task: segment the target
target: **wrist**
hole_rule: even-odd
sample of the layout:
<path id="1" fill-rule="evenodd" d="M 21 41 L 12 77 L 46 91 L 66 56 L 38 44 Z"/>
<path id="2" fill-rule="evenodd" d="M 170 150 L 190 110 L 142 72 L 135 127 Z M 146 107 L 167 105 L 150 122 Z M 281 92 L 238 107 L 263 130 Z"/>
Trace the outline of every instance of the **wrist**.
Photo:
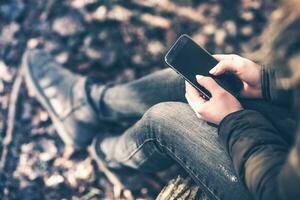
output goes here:
<path id="1" fill-rule="evenodd" d="M 235 113 L 239 113 L 245 110 L 244 109 L 243 107 L 240 107 L 240 109 L 237 109 L 227 113 L 220 121 L 218 125 L 221 126 L 224 121 L 231 116 L 237 114 Z"/>
<path id="2" fill-rule="evenodd" d="M 243 110 L 245 109 L 241 106 L 239 107 L 238 107 L 229 111 L 230 112 L 226 112 L 221 119 L 220 119 L 218 124 L 222 124 L 221 123 L 225 118 L 233 113 L 235 113 Z"/>

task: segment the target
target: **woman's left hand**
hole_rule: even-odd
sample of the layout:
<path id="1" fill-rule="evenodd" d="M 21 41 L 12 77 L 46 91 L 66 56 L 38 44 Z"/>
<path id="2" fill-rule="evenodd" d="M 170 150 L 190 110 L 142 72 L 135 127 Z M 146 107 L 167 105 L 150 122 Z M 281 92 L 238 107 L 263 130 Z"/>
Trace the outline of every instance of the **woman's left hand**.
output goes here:
<path id="1" fill-rule="evenodd" d="M 196 77 L 198 83 L 205 88 L 210 92 L 212 96 L 209 100 L 205 100 L 202 96 L 200 92 L 187 82 L 186 83 L 186 98 L 189 104 L 196 113 L 196 115 L 200 118 L 212 123 L 219 125 L 220 122 L 229 114 L 243 109 L 241 105 L 237 99 L 232 95 L 216 83 L 211 77 L 207 77 L 198 75 Z"/>

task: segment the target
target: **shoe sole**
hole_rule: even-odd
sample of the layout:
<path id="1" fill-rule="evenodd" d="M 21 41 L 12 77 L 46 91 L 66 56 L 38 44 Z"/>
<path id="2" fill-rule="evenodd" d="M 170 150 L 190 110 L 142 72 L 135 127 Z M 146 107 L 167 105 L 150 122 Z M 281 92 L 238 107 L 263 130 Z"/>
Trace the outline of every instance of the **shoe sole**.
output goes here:
<path id="1" fill-rule="evenodd" d="M 66 131 L 64 128 L 64 125 L 56 114 L 54 114 L 55 112 L 47 98 L 43 92 L 42 92 L 37 83 L 35 83 L 32 77 L 33 77 L 29 66 L 28 67 L 28 63 L 23 60 L 22 62 L 22 66 L 24 70 L 25 76 L 25 81 L 28 87 L 34 96 L 46 110 L 48 113 L 55 127 L 57 132 L 61 138 L 67 146 L 71 146 L 76 149 L 81 149 L 83 148 L 78 145 L 77 145 L 71 137 Z"/>

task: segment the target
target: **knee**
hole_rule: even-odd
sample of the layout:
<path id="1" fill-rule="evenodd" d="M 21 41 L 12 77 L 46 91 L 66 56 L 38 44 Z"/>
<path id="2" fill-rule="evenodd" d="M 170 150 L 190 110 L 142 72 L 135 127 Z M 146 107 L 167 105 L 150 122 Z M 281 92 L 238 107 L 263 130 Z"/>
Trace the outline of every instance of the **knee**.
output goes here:
<path id="1" fill-rule="evenodd" d="M 142 119 L 143 123 L 155 134 L 160 133 L 158 134 L 173 133 L 177 132 L 175 131 L 169 131 L 175 129 L 176 129 L 177 126 L 181 126 L 179 125 L 186 123 L 184 122 L 188 117 L 189 116 L 193 114 L 193 112 L 189 107 L 187 104 L 179 102 L 164 102 L 155 105 L 150 108 L 144 115 Z"/>
<path id="2" fill-rule="evenodd" d="M 149 121 L 151 121 L 155 123 L 159 123 L 168 120 L 173 117 L 176 117 L 178 104 L 182 104 L 178 102 L 162 102 L 164 103 L 159 103 L 153 106 L 149 109 L 146 112 L 143 116 L 143 119 Z"/>
<path id="3" fill-rule="evenodd" d="M 161 70 L 161 72 L 165 77 L 172 78 L 181 78 L 174 70 L 170 68 L 166 68 L 166 69 Z"/>

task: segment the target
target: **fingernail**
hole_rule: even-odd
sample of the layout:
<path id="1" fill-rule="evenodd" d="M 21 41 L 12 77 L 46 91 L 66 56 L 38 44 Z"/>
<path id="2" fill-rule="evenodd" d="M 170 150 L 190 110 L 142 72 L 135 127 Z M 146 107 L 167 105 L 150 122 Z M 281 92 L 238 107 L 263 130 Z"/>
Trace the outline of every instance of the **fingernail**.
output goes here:
<path id="1" fill-rule="evenodd" d="M 196 112 L 196 116 L 200 119 L 204 119 L 203 118 L 200 114 Z"/>
<path id="2" fill-rule="evenodd" d="M 196 75 L 196 79 L 201 79 L 205 76 L 200 75 Z"/>
<path id="3" fill-rule="evenodd" d="M 212 68 L 209 72 L 210 74 L 214 74 L 216 72 L 216 68 Z"/>
<path id="4" fill-rule="evenodd" d="M 185 93 L 185 97 L 188 102 L 190 101 L 190 100 L 187 93 Z"/>

